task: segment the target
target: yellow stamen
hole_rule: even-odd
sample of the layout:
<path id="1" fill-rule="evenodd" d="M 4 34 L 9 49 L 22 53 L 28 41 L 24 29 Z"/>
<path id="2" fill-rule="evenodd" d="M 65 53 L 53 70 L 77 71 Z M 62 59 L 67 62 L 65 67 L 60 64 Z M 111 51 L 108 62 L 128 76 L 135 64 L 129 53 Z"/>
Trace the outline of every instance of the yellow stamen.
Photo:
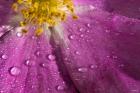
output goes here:
<path id="1" fill-rule="evenodd" d="M 73 0 L 17 0 L 13 5 L 12 7 L 14 11 L 19 13 L 23 16 L 23 20 L 20 22 L 20 26 L 22 26 L 31 25 L 39 27 L 38 29 L 37 27 L 35 34 L 36 32 L 36 35 L 40 35 L 43 31 L 40 27 L 44 27 L 42 26 L 47 23 L 49 27 L 50 25 L 51 27 L 57 24 L 62 21 L 65 21 L 67 17 L 68 12 L 72 14 L 73 19 L 77 19 L 78 17 L 75 15 L 74 10 L 74 5 L 72 1 Z"/>

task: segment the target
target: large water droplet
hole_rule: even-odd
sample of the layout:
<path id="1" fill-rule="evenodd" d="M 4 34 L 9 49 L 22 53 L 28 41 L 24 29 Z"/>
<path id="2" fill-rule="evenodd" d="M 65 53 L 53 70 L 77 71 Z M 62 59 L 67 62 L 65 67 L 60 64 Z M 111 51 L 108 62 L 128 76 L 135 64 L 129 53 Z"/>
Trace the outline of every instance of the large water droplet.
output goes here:
<path id="1" fill-rule="evenodd" d="M 64 86 L 59 85 L 55 88 L 59 91 L 63 91 L 64 90 Z"/>
<path id="2" fill-rule="evenodd" d="M 19 75 L 21 71 L 18 67 L 14 66 L 15 67 L 10 68 L 10 74 L 14 76 L 15 76 Z"/>
<path id="3" fill-rule="evenodd" d="M 48 57 L 48 59 L 52 61 L 55 60 L 55 56 L 51 54 L 49 54 Z"/>
<path id="4" fill-rule="evenodd" d="M 84 67 L 81 67 L 77 69 L 79 70 L 77 71 L 82 72 L 87 72 L 88 70 L 88 69 Z"/>
<path id="5" fill-rule="evenodd" d="M 5 54 L 4 54 L 0 57 L 5 60 L 9 57 Z"/>

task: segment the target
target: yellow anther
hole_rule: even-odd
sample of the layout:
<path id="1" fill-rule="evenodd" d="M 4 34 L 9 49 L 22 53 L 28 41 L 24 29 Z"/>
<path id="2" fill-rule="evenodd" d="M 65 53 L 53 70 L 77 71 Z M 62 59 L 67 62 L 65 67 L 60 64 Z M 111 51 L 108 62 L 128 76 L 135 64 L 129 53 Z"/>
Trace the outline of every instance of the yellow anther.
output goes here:
<path id="1" fill-rule="evenodd" d="M 65 21 L 67 17 L 68 12 L 70 12 L 72 15 L 73 19 L 77 19 L 78 17 L 75 15 L 74 10 L 74 5 L 72 1 L 73 0 L 17 0 L 13 5 L 12 7 L 14 11 L 20 13 L 23 17 L 23 21 L 20 22 L 20 25 L 23 26 L 29 25 L 38 26 L 39 28 L 36 28 L 37 35 L 39 35 L 44 31 L 40 29 L 40 27 L 41 27 L 45 24 L 46 24 L 47 22 L 48 26 L 53 26 L 57 24 L 62 21 Z"/>
<path id="2" fill-rule="evenodd" d="M 28 31 L 26 29 L 22 29 L 22 33 L 27 33 Z"/>
<path id="3" fill-rule="evenodd" d="M 21 21 L 20 22 L 20 26 L 25 26 L 27 24 L 25 22 Z"/>
<path id="4" fill-rule="evenodd" d="M 43 30 L 42 28 L 38 28 L 35 32 L 36 37 L 37 36 L 40 36 L 42 34 Z"/>

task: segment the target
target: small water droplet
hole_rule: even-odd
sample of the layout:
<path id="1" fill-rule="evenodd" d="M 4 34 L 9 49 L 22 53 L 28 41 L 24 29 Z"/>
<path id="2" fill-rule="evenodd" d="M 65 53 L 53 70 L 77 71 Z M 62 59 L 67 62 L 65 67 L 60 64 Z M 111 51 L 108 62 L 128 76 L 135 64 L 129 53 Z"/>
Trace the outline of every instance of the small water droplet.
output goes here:
<path id="1" fill-rule="evenodd" d="M 89 5 L 89 7 L 92 11 L 93 10 L 96 8 L 92 5 Z"/>
<path id="2" fill-rule="evenodd" d="M 69 35 L 69 37 L 67 37 L 71 40 L 74 39 L 74 35 Z"/>
<path id="3" fill-rule="evenodd" d="M 29 60 L 25 60 L 25 65 L 27 66 L 31 66 L 35 65 L 35 62 L 33 60 L 27 59 Z"/>
<path id="4" fill-rule="evenodd" d="M 115 55 L 113 55 L 113 59 L 116 59 L 119 58 Z"/>
<path id="5" fill-rule="evenodd" d="M 81 38 L 84 37 L 84 34 L 81 34 L 80 36 Z"/>
<path id="6" fill-rule="evenodd" d="M 4 33 L 5 32 L 0 32 L 0 38 Z"/>
<path id="7" fill-rule="evenodd" d="M 3 54 L 1 58 L 6 60 L 8 57 L 6 54 Z"/>
<path id="8" fill-rule="evenodd" d="M 91 24 L 88 23 L 87 26 L 89 29 L 91 26 Z"/>
<path id="9" fill-rule="evenodd" d="M 98 67 L 97 65 L 90 65 L 89 67 L 90 69 L 94 69 Z"/>
<path id="10" fill-rule="evenodd" d="M 16 35 L 18 37 L 22 37 L 23 35 L 23 33 L 21 32 L 17 32 Z"/>
<path id="11" fill-rule="evenodd" d="M 19 75 L 21 71 L 18 67 L 14 66 L 15 67 L 10 68 L 10 74 L 14 76 L 15 76 Z"/>
<path id="12" fill-rule="evenodd" d="M 85 32 L 89 33 L 91 31 L 88 30 Z"/>
<path id="13" fill-rule="evenodd" d="M 81 67 L 77 69 L 79 70 L 77 71 L 82 72 L 87 72 L 88 69 L 84 67 Z"/>
<path id="14" fill-rule="evenodd" d="M 79 31 L 84 31 L 84 29 L 82 28 L 80 28 Z"/>
<path id="15" fill-rule="evenodd" d="M 77 55 L 80 55 L 79 51 L 75 51 L 76 56 Z"/>
<path id="16" fill-rule="evenodd" d="M 38 51 L 36 51 L 35 54 L 36 56 L 40 56 L 40 52 Z"/>
<path id="17" fill-rule="evenodd" d="M 48 57 L 48 59 L 52 61 L 55 60 L 55 56 L 51 54 L 49 54 Z"/>
<path id="18" fill-rule="evenodd" d="M 55 88 L 59 91 L 60 91 L 64 90 L 64 86 L 59 85 Z"/>
<path id="19" fill-rule="evenodd" d="M 44 63 L 39 64 L 42 66 L 40 67 L 46 68 L 48 66 L 46 65 L 48 64 Z"/>
<path id="20" fill-rule="evenodd" d="M 109 30 L 105 30 L 106 33 L 109 33 L 111 31 Z"/>

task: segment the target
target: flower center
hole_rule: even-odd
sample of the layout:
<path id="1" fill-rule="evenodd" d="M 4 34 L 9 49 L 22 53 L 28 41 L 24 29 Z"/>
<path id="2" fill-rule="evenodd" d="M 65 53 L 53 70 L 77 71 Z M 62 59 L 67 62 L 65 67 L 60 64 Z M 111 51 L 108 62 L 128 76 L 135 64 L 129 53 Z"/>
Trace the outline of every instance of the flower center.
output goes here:
<path id="1" fill-rule="evenodd" d="M 59 23 L 66 20 L 66 16 L 67 18 L 68 14 L 71 14 L 73 18 L 73 19 L 77 19 L 77 17 L 74 12 L 74 5 L 72 1 L 73 0 L 17 0 L 14 4 L 13 2 L 12 8 L 15 12 L 19 13 L 23 16 L 23 20 L 21 21 L 20 22 L 20 26 L 32 25 L 37 27 L 36 32 L 39 36 L 43 31 L 42 30 L 43 25 L 54 26 Z"/>

